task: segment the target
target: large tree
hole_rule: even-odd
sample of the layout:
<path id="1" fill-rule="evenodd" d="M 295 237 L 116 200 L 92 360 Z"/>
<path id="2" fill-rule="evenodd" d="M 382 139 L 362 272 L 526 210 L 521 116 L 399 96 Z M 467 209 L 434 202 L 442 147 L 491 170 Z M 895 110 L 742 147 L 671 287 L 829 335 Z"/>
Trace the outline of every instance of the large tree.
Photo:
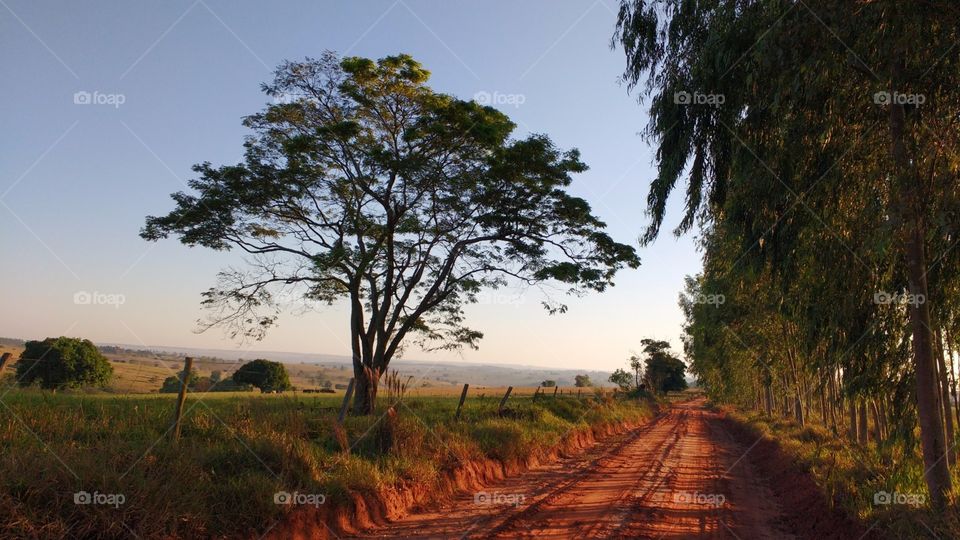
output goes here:
<path id="1" fill-rule="evenodd" d="M 433 91 L 426 83 L 430 73 L 408 55 L 391 56 L 375 61 L 326 53 L 321 59 L 282 63 L 265 92 L 277 102 L 244 120 L 253 133 L 247 140 L 244 162 L 219 168 L 206 163 L 194 167 L 199 177 L 189 182 L 194 193 L 174 193 L 175 209 L 165 216 L 148 218 L 141 235 L 150 241 L 176 234 L 183 243 L 223 250 L 238 248 L 254 256 L 248 269 L 221 272 L 218 286 L 206 291 L 204 303 L 214 311 L 206 326 L 225 325 L 232 334 L 259 339 L 277 319 L 277 291 L 331 303 L 344 298 L 349 306 L 350 333 L 357 390 L 354 409 L 360 413 L 372 412 L 379 378 L 412 337 L 426 349 L 475 347 L 483 334 L 465 326 L 463 309 L 484 288 L 514 283 L 533 284 L 553 283 L 572 293 L 606 290 L 618 269 L 640 265 L 633 248 L 613 241 L 586 202 L 565 192 L 573 174 L 586 170 L 576 150 L 560 151 L 545 134 L 511 139 L 515 125 L 498 110 Z M 548 296 L 543 305 L 552 312 L 563 312 L 567 307 Z"/>

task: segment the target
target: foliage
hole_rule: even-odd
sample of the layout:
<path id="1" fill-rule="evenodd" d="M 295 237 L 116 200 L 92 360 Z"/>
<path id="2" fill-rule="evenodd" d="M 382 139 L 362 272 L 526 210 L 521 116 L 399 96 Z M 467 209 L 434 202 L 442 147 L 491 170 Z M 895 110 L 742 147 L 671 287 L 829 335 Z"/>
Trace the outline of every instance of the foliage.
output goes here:
<path id="1" fill-rule="evenodd" d="M 609 382 L 616 384 L 621 390 L 626 391 L 630 390 L 631 386 L 634 381 L 634 379 L 631 374 L 622 369 L 619 368 L 613 372 L 609 378 Z"/>
<path id="2" fill-rule="evenodd" d="M 183 378 L 183 372 L 182 370 L 177 373 L 177 375 L 168 377 L 164 380 L 160 389 L 160 393 L 178 393 L 180 389 Z M 188 390 L 194 390 L 200 377 L 196 369 L 191 368 L 188 380 Z"/>
<path id="3" fill-rule="evenodd" d="M 27 341 L 16 367 L 16 379 L 21 386 L 29 386 L 38 382 L 42 388 L 49 389 L 75 388 L 104 386 L 109 383 L 113 375 L 113 369 L 109 362 L 90 340 L 74 338 L 61 337 L 46 339 L 42 341 Z"/>
<path id="4" fill-rule="evenodd" d="M 590 387 L 594 385 L 590 379 L 589 375 L 583 374 L 575 375 L 575 387 Z"/>
<path id="5" fill-rule="evenodd" d="M 955 122 L 960 118 L 960 56 L 949 53 L 960 38 L 960 13 L 952 2 L 934 0 L 918 10 L 904 3 L 782 2 L 623 0 L 614 37 L 626 54 L 625 80 L 632 87 L 642 87 L 650 118 L 645 133 L 656 149 L 657 175 L 651 180 L 646 204 L 652 220 L 642 239 L 647 244 L 658 236 L 670 194 L 686 182 L 686 210 L 674 233 L 681 234 L 700 224 L 705 271 L 688 280 L 681 302 L 687 321 L 684 347 L 697 379 L 714 399 L 756 408 L 761 402 L 804 423 L 817 400 L 822 421 L 839 433 L 849 406 L 875 407 L 885 442 L 914 453 L 918 426 L 930 497 L 935 506 L 944 506 L 951 488 L 947 455 L 955 413 L 944 405 L 951 365 L 958 327 L 957 216 L 960 211 L 960 153 Z M 924 47 L 915 47 L 917 36 L 923 36 Z"/>
<path id="6" fill-rule="evenodd" d="M 686 366 L 683 362 L 669 351 L 670 344 L 664 341 L 644 339 L 640 341 L 644 345 L 643 350 L 647 357 L 645 361 L 645 373 L 644 378 L 653 392 L 662 393 L 685 390 L 687 385 L 684 375 Z"/>
<path id="7" fill-rule="evenodd" d="M 239 385 L 247 384 L 258 388 L 263 392 L 282 392 L 293 389 L 286 368 L 282 363 L 261 359 L 256 359 L 242 365 L 232 376 L 232 380 Z"/>
<path id="8" fill-rule="evenodd" d="M 238 248 L 255 256 L 248 269 L 221 272 L 219 285 L 205 293 L 204 304 L 213 311 L 207 326 L 224 325 L 232 335 L 260 339 L 278 318 L 280 300 L 294 298 L 330 303 L 345 298 L 350 306 L 351 343 L 358 387 L 355 410 L 370 413 L 378 379 L 363 377 L 365 367 L 378 377 L 384 375 L 392 358 L 411 340 L 428 349 L 475 347 L 483 334 L 465 326 L 463 306 L 476 301 L 478 292 L 512 282 L 558 286 L 572 293 L 606 290 L 618 269 L 640 265 L 633 248 L 612 240 L 585 200 L 566 193 L 574 174 L 587 170 L 577 150 L 559 150 L 545 134 L 511 140 L 514 124 L 499 110 L 436 92 L 426 85 L 430 73 L 408 55 L 389 56 L 376 61 L 327 53 L 320 58 L 282 64 L 264 91 L 278 102 L 243 121 L 254 132 L 248 139 L 243 163 L 219 167 L 205 163 L 194 167 L 199 177 L 189 183 L 194 193 L 174 193 L 175 208 L 167 216 L 148 217 L 141 235 L 150 241 L 176 235 L 183 243 L 221 250 Z M 566 306 L 549 298 L 544 304 L 553 313 L 566 311 Z"/>
<path id="9" fill-rule="evenodd" d="M 545 380 L 540 383 L 540 386 L 545 387 L 555 387 L 556 385 L 556 381 L 554 380 Z"/>
<path id="10" fill-rule="evenodd" d="M 640 380 L 641 374 L 644 370 L 645 366 L 640 356 L 633 354 L 629 359 L 629 365 L 634 374 L 634 381 L 635 387 L 639 388 L 641 384 Z"/>

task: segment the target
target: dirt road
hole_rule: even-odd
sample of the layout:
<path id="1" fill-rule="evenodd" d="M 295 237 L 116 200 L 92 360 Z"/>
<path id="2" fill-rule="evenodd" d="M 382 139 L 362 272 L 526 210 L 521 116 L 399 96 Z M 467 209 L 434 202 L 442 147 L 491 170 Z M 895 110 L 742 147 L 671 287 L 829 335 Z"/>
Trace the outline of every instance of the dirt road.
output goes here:
<path id="1" fill-rule="evenodd" d="M 484 491 L 465 495 L 434 510 L 416 513 L 386 527 L 370 531 L 360 538 L 730 538 L 737 539 L 792 538 L 777 528 L 781 512 L 768 488 L 751 467 L 748 449 L 736 443 L 722 427 L 717 414 L 705 409 L 701 400 L 676 405 L 644 427 L 601 442 L 583 454 L 544 465 L 487 487 Z"/>

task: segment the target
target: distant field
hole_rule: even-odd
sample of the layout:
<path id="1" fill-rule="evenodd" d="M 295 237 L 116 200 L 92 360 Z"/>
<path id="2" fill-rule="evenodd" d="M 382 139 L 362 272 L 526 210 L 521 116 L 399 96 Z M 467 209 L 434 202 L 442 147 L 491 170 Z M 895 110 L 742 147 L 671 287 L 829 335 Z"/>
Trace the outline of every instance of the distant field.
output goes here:
<path id="1" fill-rule="evenodd" d="M 183 368 L 184 357 L 169 354 L 134 351 L 111 352 L 104 352 L 114 369 L 114 380 L 105 390 L 111 394 L 146 394 L 158 392 L 164 380 L 179 373 Z M 300 390 L 321 388 L 324 381 L 330 381 L 331 385 L 346 385 L 353 374 L 351 369 L 345 365 L 285 363 L 293 385 Z M 458 393 L 461 386 L 429 377 L 415 376 L 411 384 L 411 392 L 420 395 L 444 395 L 447 391 Z M 228 377 L 244 362 L 207 358 L 195 358 L 194 367 L 201 376 L 208 376 L 215 371 L 220 371 L 224 377 Z M 0 344 L 0 353 L 9 352 L 13 355 L 3 373 L 12 373 L 23 348 L 7 344 Z"/>

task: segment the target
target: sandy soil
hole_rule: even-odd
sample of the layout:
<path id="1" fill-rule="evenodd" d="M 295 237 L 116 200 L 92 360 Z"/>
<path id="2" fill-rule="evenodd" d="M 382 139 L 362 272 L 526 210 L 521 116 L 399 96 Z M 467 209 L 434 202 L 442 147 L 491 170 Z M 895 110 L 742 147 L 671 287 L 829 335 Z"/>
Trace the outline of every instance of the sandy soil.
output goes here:
<path id="1" fill-rule="evenodd" d="M 356 538 L 730 538 L 738 539 L 795 538 L 784 527 L 783 510 L 751 464 L 750 448 L 741 444 L 724 429 L 719 415 L 706 409 L 702 400 L 678 404 L 641 428 L 602 441 L 582 454 L 542 465 L 518 476 L 504 480 L 475 493 L 468 493 L 432 508 L 413 513 L 399 521 L 365 533 Z"/>

